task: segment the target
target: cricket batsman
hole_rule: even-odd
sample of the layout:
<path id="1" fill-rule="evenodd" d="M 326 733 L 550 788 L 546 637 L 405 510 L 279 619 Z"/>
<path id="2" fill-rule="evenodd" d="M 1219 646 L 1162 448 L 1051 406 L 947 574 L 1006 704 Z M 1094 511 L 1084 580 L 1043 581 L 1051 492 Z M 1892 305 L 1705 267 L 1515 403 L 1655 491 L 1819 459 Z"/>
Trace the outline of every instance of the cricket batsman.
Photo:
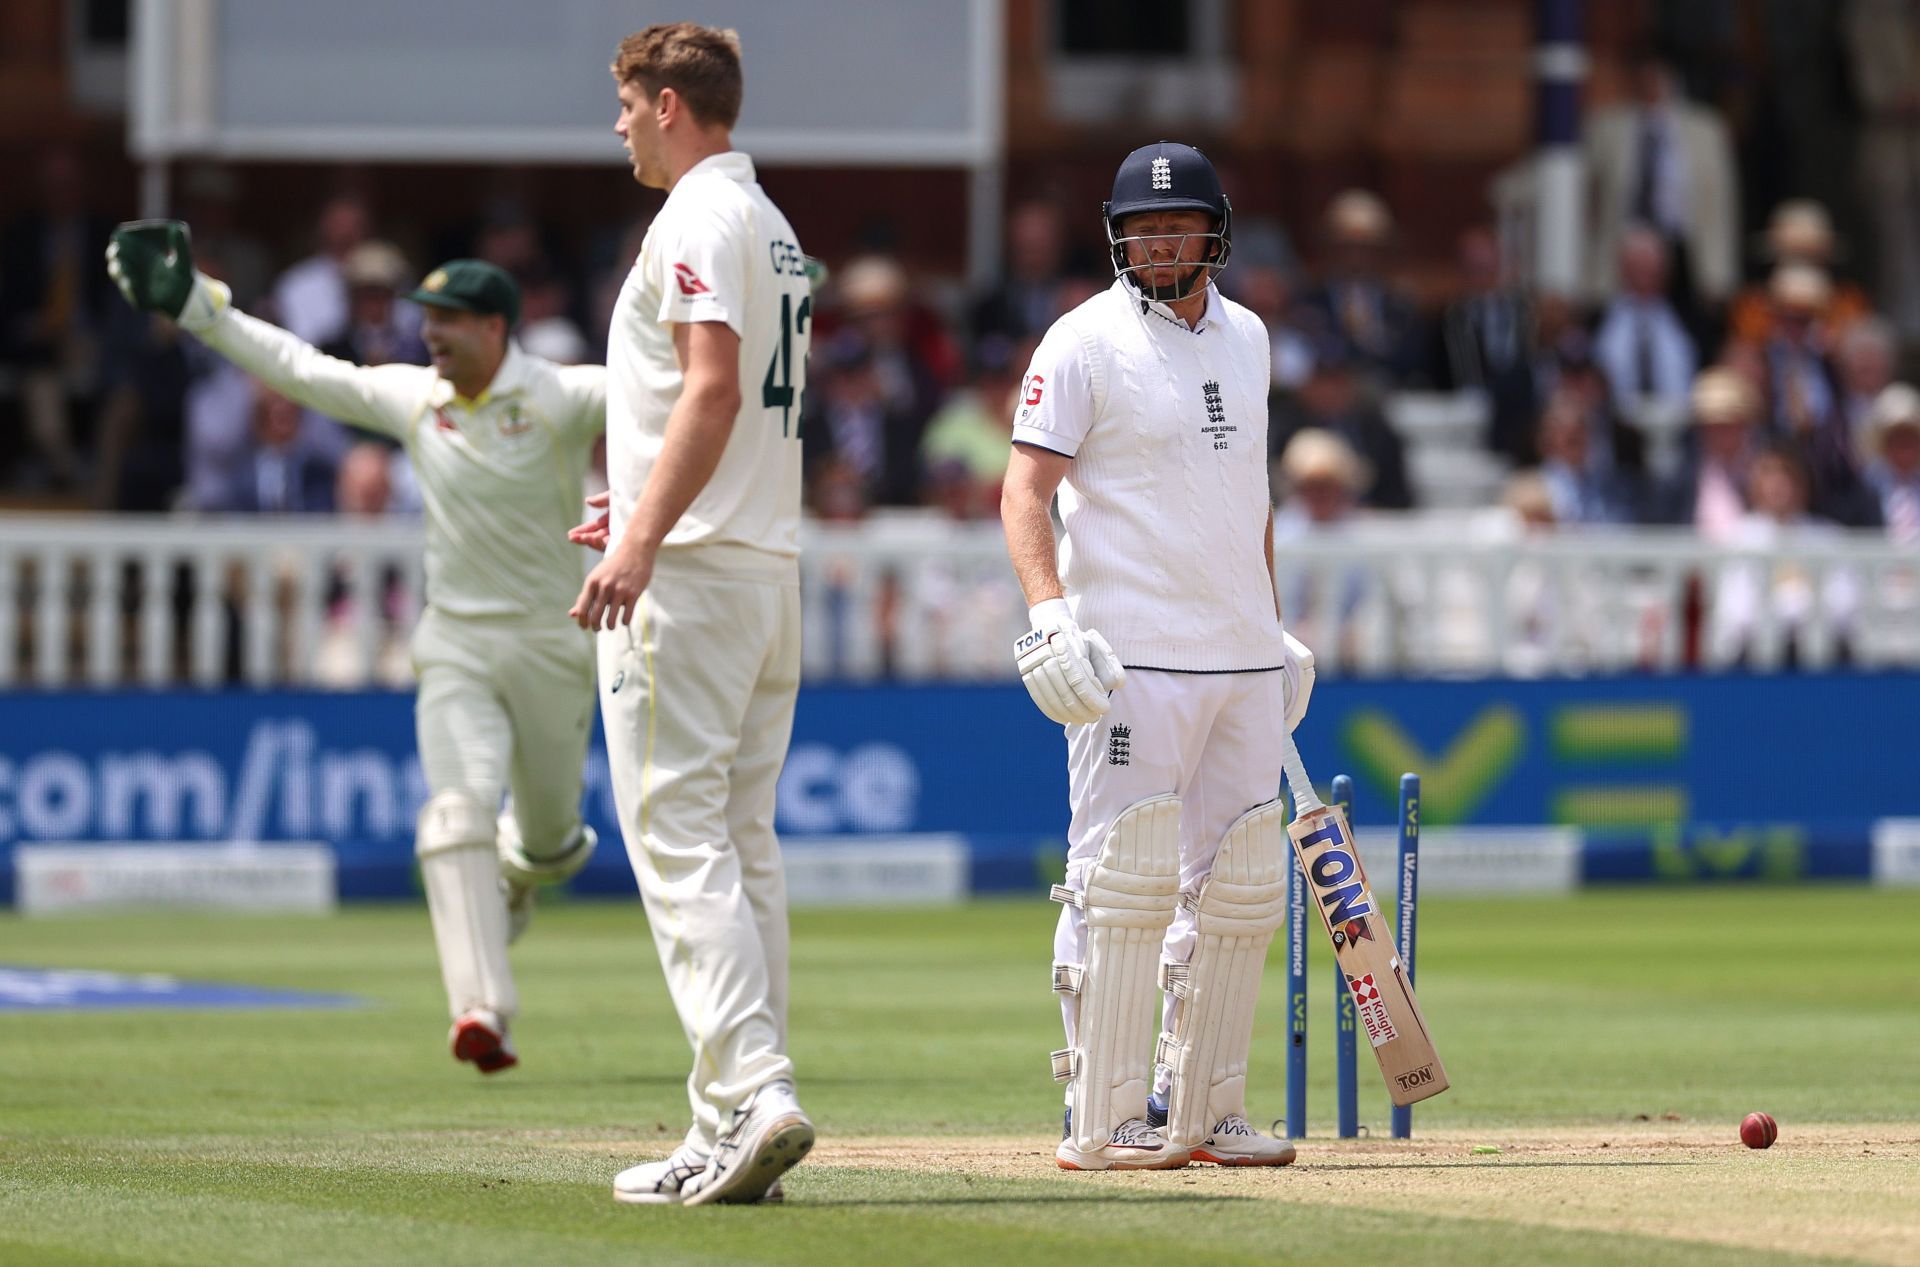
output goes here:
<path id="1" fill-rule="evenodd" d="M 1251 1030 L 1266 950 L 1283 917 L 1289 849 L 1277 794 L 1282 772 L 1280 736 L 1304 715 L 1313 680 L 1312 655 L 1283 631 L 1273 577 L 1266 427 L 1271 345 L 1260 319 L 1214 288 L 1231 250 L 1231 208 L 1210 160 L 1189 145 L 1162 142 L 1133 151 L 1120 165 L 1102 215 L 1117 280 L 1105 291 L 1057 320 L 1036 351 L 1018 402 L 1001 508 L 1010 557 L 1029 604 L 1032 629 L 1015 643 L 1018 669 L 1037 706 L 1067 731 L 1071 812 L 1066 880 L 1052 895 L 1064 905 L 1054 941 L 1053 985 L 1061 1000 L 1067 1047 L 1053 1054 L 1054 1076 L 1068 1087 L 1058 1166 L 1072 1170 L 1181 1168 L 1190 1161 L 1279 1167 L 1294 1160 L 1294 1147 L 1252 1128 L 1244 1106 Z M 1049 508 L 1057 492 L 1064 535 L 1057 548 Z"/>
<path id="2" fill-rule="evenodd" d="M 176 220 L 123 223 L 113 235 L 106 258 L 113 279 L 134 308 L 163 314 L 262 382 L 304 406 L 399 441 L 411 459 L 426 507 L 426 606 L 413 636 L 417 744 L 430 796 L 418 816 L 415 845 L 453 1022 L 449 1040 L 454 1056 L 490 1075 L 518 1063 L 508 1026 L 518 1007 L 507 947 L 531 919 L 536 886 L 571 878 L 591 857 L 596 835 L 579 817 L 594 696 L 591 640 L 565 615 L 585 566 L 565 534 L 577 517 L 590 449 L 605 427 L 605 368 L 557 365 L 521 351 L 510 337 L 519 313 L 519 289 L 507 273 L 481 260 L 454 260 L 432 271 L 409 297 L 420 305 L 432 367 L 397 364 L 362 367 L 324 355 L 295 336 L 233 308 L 226 285 L 194 269 L 188 226 Z"/>

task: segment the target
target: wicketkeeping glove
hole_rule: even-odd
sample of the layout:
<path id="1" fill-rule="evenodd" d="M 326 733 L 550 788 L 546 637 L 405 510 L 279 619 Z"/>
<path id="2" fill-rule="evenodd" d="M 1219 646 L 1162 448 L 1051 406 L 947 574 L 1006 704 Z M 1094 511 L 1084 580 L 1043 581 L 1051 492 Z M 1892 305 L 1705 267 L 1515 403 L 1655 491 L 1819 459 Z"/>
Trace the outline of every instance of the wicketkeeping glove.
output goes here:
<path id="1" fill-rule="evenodd" d="M 113 232 L 106 253 L 108 273 L 129 303 L 138 310 L 159 313 L 171 318 L 187 330 L 197 332 L 212 326 L 231 301 L 228 287 L 194 270 L 189 227 L 179 220 L 157 219 L 123 222 Z"/>
<path id="2" fill-rule="evenodd" d="M 1050 599 L 1035 606 L 1029 614 L 1034 627 L 1015 642 L 1017 669 L 1036 704 L 1050 719 L 1063 724 L 1089 724 L 1110 710 L 1109 692 L 1123 686 L 1126 672 L 1106 640 L 1096 631 L 1079 629 L 1064 599 Z"/>

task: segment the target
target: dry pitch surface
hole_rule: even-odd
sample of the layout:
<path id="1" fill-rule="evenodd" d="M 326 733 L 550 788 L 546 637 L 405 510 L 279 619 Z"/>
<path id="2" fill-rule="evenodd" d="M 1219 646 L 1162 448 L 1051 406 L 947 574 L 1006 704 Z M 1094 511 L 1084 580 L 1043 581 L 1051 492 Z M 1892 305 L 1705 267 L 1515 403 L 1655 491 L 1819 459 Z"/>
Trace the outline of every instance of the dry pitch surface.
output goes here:
<path id="1" fill-rule="evenodd" d="M 1412 1140 L 1302 1141 L 1298 1162 L 1281 1170 L 1192 1167 L 1182 1171 L 1067 1175 L 1053 1169 L 1053 1142 L 1039 1139 L 824 1139 L 808 1164 L 821 1167 L 918 1170 L 1030 1179 L 1053 1170 L 1065 1185 L 1257 1198 L 1278 1203 L 1365 1208 L 1600 1233 L 1616 1232 L 1895 1265 L 1920 1265 L 1920 1124 L 1781 1127 L 1780 1140 L 1768 1150 L 1749 1150 L 1737 1139 L 1737 1126 L 1661 1122 L 1620 1127 L 1427 1132 Z"/>

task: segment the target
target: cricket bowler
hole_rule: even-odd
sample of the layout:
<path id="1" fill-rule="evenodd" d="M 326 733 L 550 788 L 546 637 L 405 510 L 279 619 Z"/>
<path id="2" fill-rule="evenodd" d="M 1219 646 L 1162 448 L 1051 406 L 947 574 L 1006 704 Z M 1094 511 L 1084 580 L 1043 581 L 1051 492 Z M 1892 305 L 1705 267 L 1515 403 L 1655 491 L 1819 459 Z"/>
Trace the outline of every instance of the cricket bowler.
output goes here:
<path id="1" fill-rule="evenodd" d="M 613 308 L 608 345 L 608 514 L 575 535 L 607 550 L 572 606 L 582 628 L 597 630 L 600 699 L 618 815 L 668 987 L 691 1049 L 689 1132 L 670 1157 L 625 1169 L 613 1182 L 617 1201 L 645 1204 L 751 1203 L 779 1196 L 778 1179 L 813 1147 L 815 1129 L 797 1101 L 787 1044 L 788 932 L 784 871 L 774 830 L 776 785 L 791 734 L 800 672 L 799 526 L 801 501 L 800 405 L 812 328 L 810 272 L 792 226 L 759 185 L 752 160 L 730 143 L 744 89 L 736 34 L 678 22 L 650 27 L 625 39 L 612 66 L 620 105 L 616 126 L 639 184 L 668 191 Z"/>

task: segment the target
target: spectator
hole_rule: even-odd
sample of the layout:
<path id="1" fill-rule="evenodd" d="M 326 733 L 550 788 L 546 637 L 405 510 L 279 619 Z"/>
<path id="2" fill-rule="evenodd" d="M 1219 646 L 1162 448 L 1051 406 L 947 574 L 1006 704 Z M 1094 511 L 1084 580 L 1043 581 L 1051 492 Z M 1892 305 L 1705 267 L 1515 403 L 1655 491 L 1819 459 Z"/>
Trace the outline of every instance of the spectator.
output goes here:
<path id="1" fill-rule="evenodd" d="M 193 338 L 181 341 L 190 372 L 184 405 L 184 447 L 185 487 L 181 502 L 182 508 L 206 513 L 224 509 L 251 443 L 257 385 L 250 375 Z M 225 281 L 225 259 L 204 255 L 195 239 L 196 264 L 209 275 Z"/>
<path id="2" fill-rule="evenodd" d="M 1502 658 L 1508 675 L 1530 679 L 1590 663 L 1617 616 L 1604 610 L 1608 600 L 1598 588 L 1569 582 L 1553 557 L 1522 551 L 1505 577 L 1504 594 L 1507 639 Z M 1548 539 L 1557 531 L 1554 494 L 1540 470 L 1523 470 L 1508 478 L 1500 502 L 1510 519 L 1498 528 L 1502 539 L 1517 539 L 1524 544 Z"/>
<path id="3" fill-rule="evenodd" d="M 1774 212 L 1765 235 L 1765 252 L 1775 271 L 1789 264 L 1807 265 L 1830 274 L 1839 250 L 1829 215 L 1820 203 L 1800 198 L 1780 204 Z M 1756 284 L 1744 287 L 1734 299 L 1729 316 L 1729 337 L 1746 342 L 1763 345 L 1773 333 L 1774 304 L 1768 285 Z M 1872 308 L 1863 289 L 1849 282 L 1838 282 L 1831 286 L 1829 299 L 1819 315 L 1820 324 L 1835 338 L 1841 337 L 1856 323 L 1869 315 Z"/>
<path id="4" fill-rule="evenodd" d="M 858 331 L 846 328 L 828 340 L 814 360 L 819 382 L 807 385 L 801 435 L 810 478 L 842 483 L 850 476 L 858 481 L 860 506 L 882 505 L 909 506 L 919 503 L 921 475 L 919 449 L 925 425 L 887 393 L 873 348 Z"/>
<path id="5" fill-rule="evenodd" d="M 1274 517 L 1274 542 L 1283 545 L 1309 545 L 1315 538 L 1338 534 L 1358 519 L 1360 492 L 1372 482 L 1366 463 L 1339 434 L 1316 427 L 1306 427 L 1289 437 L 1275 465 L 1274 483 L 1282 498 Z M 1358 612 L 1367 594 L 1367 574 L 1357 566 L 1334 568 L 1309 562 L 1298 567 L 1277 567 L 1282 610 L 1288 629 L 1334 663 L 1352 664 L 1358 655 Z"/>
<path id="6" fill-rule="evenodd" d="M 218 277 L 231 288 L 235 305 L 252 312 L 266 296 L 274 278 L 273 260 L 265 244 L 239 225 L 234 211 L 240 192 L 239 178 L 230 167 L 204 163 L 191 166 L 181 177 L 182 204 L 178 214 L 193 226 L 193 246 L 196 260 L 218 259 L 222 270 Z"/>
<path id="7" fill-rule="evenodd" d="M 1760 397 L 1748 379 L 1732 368 L 1717 366 L 1700 373 L 1690 394 L 1695 448 L 1687 465 L 1675 476 L 1661 482 L 1652 495 L 1647 516 L 1654 523 L 1691 524 L 1706 540 L 1725 543 L 1734 539 L 1747 512 L 1746 491 L 1761 408 Z"/>
<path id="8" fill-rule="evenodd" d="M 365 595 L 356 592 L 346 575 L 336 574 L 330 586 L 325 621 L 313 654 L 313 677 L 320 685 L 338 688 L 364 687 L 370 682 L 391 688 L 404 688 L 414 681 L 407 634 L 414 620 L 399 570 L 390 566 L 377 576 L 363 575 L 362 580 L 379 591 L 377 628 L 364 635 L 360 627 Z M 397 456 L 386 444 L 366 440 L 348 450 L 339 467 L 334 501 L 341 516 L 377 521 L 393 513 L 393 466 Z M 370 637 L 373 660 L 369 670 L 361 657 Z"/>
<path id="9" fill-rule="evenodd" d="M 945 507 L 956 519 L 997 518 L 1001 486 L 1010 456 L 1014 394 L 1018 384 L 1018 366 L 1029 361 L 1034 340 L 1028 340 L 1021 356 L 1016 356 L 1014 347 L 1005 337 L 989 336 L 977 342 L 971 361 L 970 385 L 952 394 L 931 421 L 921 444 L 921 462 L 928 475 L 930 500 Z"/>
<path id="10" fill-rule="evenodd" d="M 402 253 L 387 241 L 371 240 L 354 247 L 343 260 L 342 275 L 348 294 L 347 320 L 340 337 L 320 349 L 328 355 L 367 366 L 397 363 L 421 365 L 428 364 L 427 348 L 420 337 L 418 309 L 397 296 L 413 278 Z"/>
<path id="11" fill-rule="evenodd" d="M 547 269 L 546 252 L 539 227 L 523 206 L 514 198 L 497 198 L 490 203 L 474 240 L 472 256 L 498 266 L 520 282 Z"/>
<path id="12" fill-rule="evenodd" d="M 1898 356 L 1897 337 L 1891 324 L 1879 316 L 1870 316 L 1850 327 L 1838 343 L 1835 359 L 1841 397 L 1839 411 L 1854 452 L 1864 459 L 1867 451 L 1869 414 L 1880 393 L 1894 382 Z"/>
<path id="13" fill-rule="evenodd" d="M 1549 536 L 1557 526 L 1554 497 L 1547 481 L 1537 469 L 1519 471 L 1510 476 L 1502 491 L 1501 504 L 1511 515 L 1525 536 Z"/>
<path id="14" fill-rule="evenodd" d="M 1385 203 L 1372 192 L 1352 188 L 1337 195 L 1327 209 L 1323 233 L 1323 258 L 1319 282 L 1303 295 L 1303 304 L 1344 344 L 1348 354 L 1376 386 L 1385 389 L 1414 385 L 1425 366 L 1427 346 L 1419 313 L 1413 302 L 1387 279 L 1384 272 L 1393 238 L 1393 218 Z"/>
<path id="15" fill-rule="evenodd" d="M 1695 341 L 1667 294 L 1669 248 L 1656 231 L 1637 225 L 1618 238 L 1620 291 L 1603 309 L 1594 338 L 1594 357 L 1623 416 L 1657 442 L 1662 433 L 1682 421 L 1699 358 Z"/>
<path id="16" fill-rule="evenodd" d="M 1278 264 L 1242 261 L 1236 248 L 1232 271 L 1223 275 L 1230 295 L 1262 319 L 1270 335 L 1272 393 L 1291 392 L 1303 384 L 1311 370 L 1313 339 L 1308 330 L 1318 323 L 1304 318 L 1294 299 L 1292 274 Z"/>
<path id="17" fill-rule="evenodd" d="M 1605 374 L 1594 361 L 1591 340 L 1576 329 L 1561 338 L 1555 360 L 1557 368 L 1550 379 L 1536 371 L 1535 382 L 1552 381 L 1555 385 L 1540 398 L 1549 400 L 1558 397 L 1578 403 L 1585 424 L 1594 463 L 1600 469 L 1611 468 L 1637 478 L 1649 470 L 1650 463 L 1641 433 L 1632 427 L 1621 425 Z M 1679 446 L 1676 438 L 1670 452 L 1659 455 L 1667 475 L 1679 467 Z M 1535 436 L 1529 436 L 1528 465 L 1538 460 L 1532 449 Z"/>
<path id="18" fill-rule="evenodd" d="M 1876 230 L 1880 304 L 1908 344 L 1920 344 L 1920 13 L 1909 0 L 1851 0 L 1844 12 L 1854 91 L 1866 115 L 1859 141 L 1858 170 Z"/>
<path id="19" fill-rule="evenodd" d="M 83 439 L 76 434 L 76 418 L 94 398 L 101 340 L 112 290 L 100 265 L 109 227 L 89 213 L 81 158 L 70 149 L 54 146 L 42 155 L 35 201 L 0 235 L 0 361 L 19 365 L 26 435 L 34 448 L 27 481 L 63 490 L 75 487 L 83 476 Z"/>
<path id="20" fill-rule="evenodd" d="M 924 427 L 950 384 L 957 378 L 960 362 L 957 346 L 934 314 L 913 300 L 907 275 L 900 265 L 889 257 L 872 255 L 856 259 L 843 270 L 835 287 L 839 310 L 846 325 L 860 335 L 869 351 L 882 393 L 891 409 L 912 419 L 915 429 Z"/>
<path id="21" fill-rule="evenodd" d="M 1633 100 L 1590 112 L 1583 142 L 1590 182 L 1591 234 L 1588 254 L 1590 294 L 1599 300 L 1612 294 L 1621 283 L 1617 270 L 1627 262 L 1621 243 L 1635 224 L 1651 227 L 1668 246 L 1674 265 L 1661 279 L 1683 320 L 1691 324 L 1701 321 L 1705 307 L 1723 305 L 1732 295 L 1739 273 L 1739 191 L 1729 128 L 1717 111 L 1683 99 L 1673 67 L 1655 50 L 1637 50 L 1630 68 L 1634 92 Z"/>
<path id="22" fill-rule="evenodd" d="M 123 304 L 111 310 L 106 324 L 93 503 L 98 508 L 132 512 L 171 511 L 183 480 L 189 369 L 188 343 L 172 323 L 136 311 Z"/>
<path id="23" fill-rule="evenodd" d="M 1792 446 L 1810 479 L 1813 506 L 1821 515 L 1842 523 L 1861 525 L 1878 522 L 1871 497 L 1860 481 L 1855 444 L 1841 412 L 1842 390 L 1837 370 L 1827 353 L 1827 338 L 1818 320 L 1831 298 L 1826 275 L 1811 265 L 1796 264 L 1777 269 L 1769 289 L 1774 302 L 1773 333 L 1761 350 L 1765 365 L 1767 428 L 1776 442 Z"/>
<path id="24" fill-rule="evenodd" d="M 1517 463 L 1529 458 L 1530 439 L 1526 434 L 1536 411 L 1533 336 L 1536 322 L 1527 295 L 1507 279 L 1498 240 L 1490 226 L 1475 226 L 1462 234 L 1457 247 L 1459 291 L 1442 312 L 1436 385 L 1449 390 L 1475 390 L 1485 395 L 1492 410 L 1490 442 L 1494 450 Z"/>
<path id="25" fill-rule="evenodd" d="M 541 268 L 522 280 L 522 319 L 516 336 L 523 350 L 559 364 L 568 365 L 585 363 L 591 353 L 586 337 L 569 314 L 570 298 L 566 283 L 554 272 Z"/>
<path id="26" fill-rule="evenodd" d="M 1631 498 L 1610 465 L 1599 461 L 1589 439 L 1585 401 L 1569 393 L 1550 398 L 1539 421 L 1537 447 L 1541 459 L 1537 474 L 1551 501 L 1554 523 L 1584 526 L 1625 523 L 1631 519 Z"/>
<path id="27" fill-rule="evenodd" d="M 1716 575 L 1705 641 L 1709 664 L 1746 665 L 1760 657 L 1762 632 L 1770 626 L 1784 642 L 1782 660 L 1789 669 L 1802 663 L 1815 626 L 1822 627 L 1836 646 L 1835 658 L 1843 664 L 1850 658 L 1851 629 L 1859 598 L 1858 581 L 1849 568 L 1834 566 L 1821 570 L 1796 557 L 1796 549 L 1831 539 L 1836 527 L 1808 512 L 1809 474 L 1791 449 L 1777 448 L 1763 451 L 1752 461 L 1749 486 L 1750 514 L 1741 519 L 1728 544 L 1762 555 L 1723 566 Z"/>
<path id="28" fill-rule="evenodd" d="M 263 386 L 256 386 L 251 441 L 217 510 L 239 513 L 275 514 L 286 513 L 328 513 L 334 509 L 335 465 L 304 441 L 303 412 L 296 403 Z"/>
<path id="29" fill-rule="evenodd" d="M 1269 440 L 1270 454 L 1283 454 L 1296 433 L 1311 427 L 1335 433 L 1364 463 L 1370 474 L 1362 487 L 1361 502 L 1373 509 L 1409 509 L 1413 503 L 1401 440 L 1354 373 L 1346 343 L 1324 337 L 1314 353 L 1312 371 L 1297 393 L 1270 403 Z"/>
<path id="30" fill-rule="evenodd" d="M 355 195 L 338 195 L 325 202 L 316 221 L 317 251 L 294 265 L 281 276 L 274 290 L 274 303 L 281 326 L 315 347 L 325 346 L 343 334 L 350 317 L 349 287 L 345 277 L 345 262 L 353 250 L 369 237 L 370 217 L 365 203 Z"/>
<path id="31" fill-rule="evenodd" d="M 1066 309 L 1061 302 L 1066 271 L 1066 234 L 1061 207 L 1050 201 L 1029 201 L 1013 208 L 1007 222 L 1007 275 L 978 298 L 973 307 L 971 323 L 973 341 L 993 336 L 1016 340 L 1041 336 Z"/>
<path id="32" fill-rule="evenodd" d="M 1825 273 L 1811 265 L 1785 265 L 1775 271 L 1767 287 L 1772 308 L 1771 335 L 1761 346 L 1767 374 L 1768 426 L 1776 438 L 1798 441 L 1839 427 L 1840 391 L 1837 372 L 1827 354 L 1827 337 L 1819 318 L 1831 299 L 1831 286 Z"/>
<path id="33" fill-rule="evenodd" d="M 1885 389 L 1873 407 L 1866 433 L 1872 458 L 1865 476 L 1877 498 L 1882 518 L 1890 538 L 1901 545 L 1920 546 L 1920 391 L 1900 382 Z"/>

